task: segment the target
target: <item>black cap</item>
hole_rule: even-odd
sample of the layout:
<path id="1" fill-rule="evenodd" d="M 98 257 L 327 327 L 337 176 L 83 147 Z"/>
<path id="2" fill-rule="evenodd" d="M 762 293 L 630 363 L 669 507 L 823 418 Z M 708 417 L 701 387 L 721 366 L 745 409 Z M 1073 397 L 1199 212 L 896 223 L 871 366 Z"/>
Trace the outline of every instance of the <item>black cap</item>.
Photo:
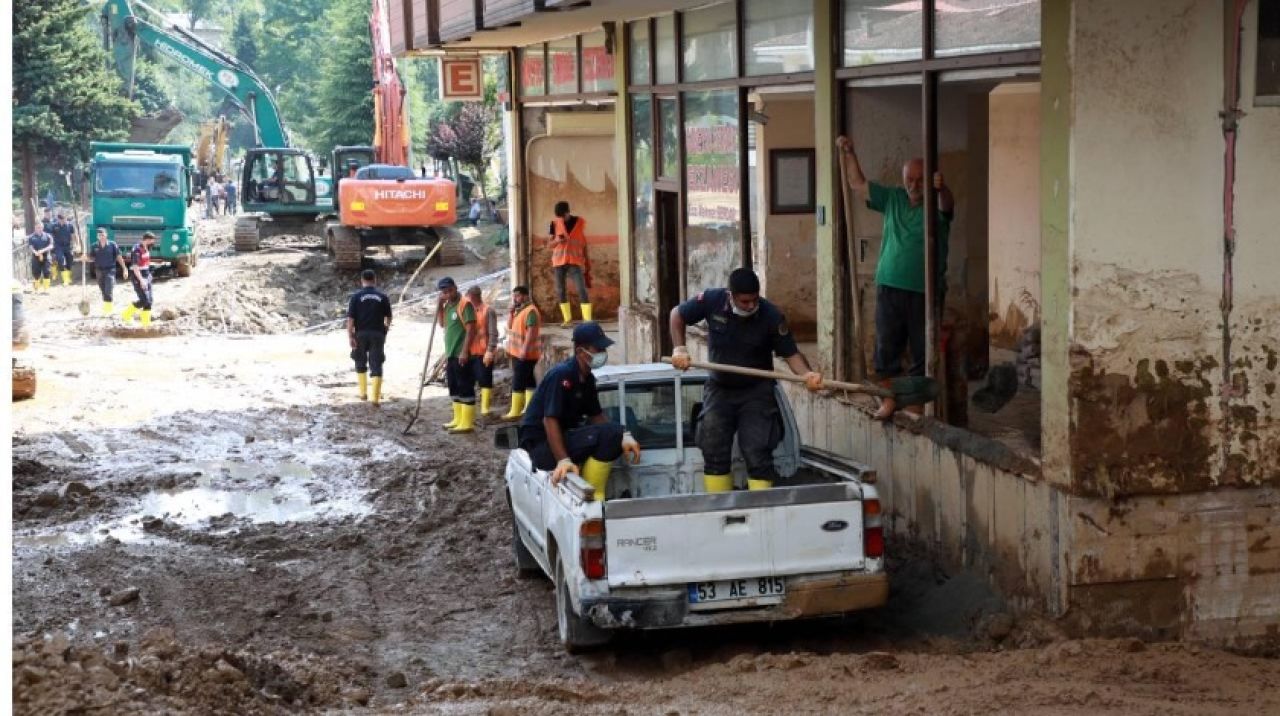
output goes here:
<path id="1" fill-rule="evenodd" d="M 437 289 L 442 290 L 449 288 L 456 288 L 456 282 L 450 277 L 446 276 L 437 281 Z"/>
<path id="2" fill-rule="evenodd" d="M 372 282 L 376 280 L 376 272 L 372 269 L 365 269 L 361 271 L 360 277 L 364 281 Z"/>
<path id="3" fill-rule="evenodd" d="M 758 294 L 760 291 L 760 285 L 758 277 L 752 270 L 745 268 L 737 268 L 729 275 L 729 289 L 732 294 Z"/>
<path id="4" fill-rule="evenodd" d="M 152 232 L 148 231 L 143 234 L 142 239 L 150 239 L 154 240 L 158 237 Z"/>
<path id="5" fill-rule="evenodd" d="M 604 350 L 613 345 L 614 341 L 609 339 L 597 322 L 584 322 L 573 328 L 572 339 L 574 344 L 589 346 L 598 350 Z"/>

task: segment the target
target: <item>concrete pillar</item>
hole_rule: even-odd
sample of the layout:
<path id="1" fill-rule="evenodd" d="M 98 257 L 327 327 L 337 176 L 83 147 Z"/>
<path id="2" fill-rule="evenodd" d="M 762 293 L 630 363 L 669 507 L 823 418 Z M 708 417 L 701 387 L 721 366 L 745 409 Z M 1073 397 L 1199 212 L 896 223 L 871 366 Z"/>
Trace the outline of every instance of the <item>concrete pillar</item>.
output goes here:
<path id="1" fill-rule="evenodd" d="M 632 204 L 630 199 L 632 175 L 631 118 L 627 90 L 629 70 L 629 40 L 625 22 L 617 22 L 614 27 L 614 80 L 617 97 L 614 107 L 615 119 L 615 143 L 616 161 L 617 221 L 619 281 L 619 300 L 618 317 L 620 326 L 626 326 L 627 313 L 634 300 L 632 228 L 631 220 Z M 631 360 L 627 337 L 627 332 L 624 328 L 620 331 L 621 343 L 620 350 L 625 361 Z"/>
<path id="2" fill-rule="evenodd" d="M 835 231 L 834 213 L 838 200 L 834 142 L 837 132 L 836 120 L 840 89 L 834 73 L 838 60 L 838 0 L 814 0 L 814 51 L 815 103 L 814 107 L 815 157 L 815 187 L 817 211 L 816 233 L 817 251 L 817 356 L 808 356 L 818 370 L 831 376 L 840 357 L 837 348 L 837 321 L 841 320 L 840 297 L 844 285 L 839 257 L 842 249 Z"/>

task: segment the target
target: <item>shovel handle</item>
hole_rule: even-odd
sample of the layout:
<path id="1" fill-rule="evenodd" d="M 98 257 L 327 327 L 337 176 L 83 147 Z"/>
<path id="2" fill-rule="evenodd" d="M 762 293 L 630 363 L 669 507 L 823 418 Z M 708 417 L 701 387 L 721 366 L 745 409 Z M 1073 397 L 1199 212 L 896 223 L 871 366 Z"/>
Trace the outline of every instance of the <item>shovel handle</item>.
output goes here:
<path id="1" fill-rule="evenodd" d="M 731 365 L 700 361 L 691 361 L 691 367 L 758 378 L 782 380 L 798 383 L 805 383 L 804 377 L 788 373 Z M 867 394 L 879 397 L 893 397 L 893 393 L 880 387 L 871 385 L 831 380 L 823 380 L 823 389 L 836 389 L 850 392 Z M 662 362 L 671 364 L 671 357 L 662 357 Z"/>

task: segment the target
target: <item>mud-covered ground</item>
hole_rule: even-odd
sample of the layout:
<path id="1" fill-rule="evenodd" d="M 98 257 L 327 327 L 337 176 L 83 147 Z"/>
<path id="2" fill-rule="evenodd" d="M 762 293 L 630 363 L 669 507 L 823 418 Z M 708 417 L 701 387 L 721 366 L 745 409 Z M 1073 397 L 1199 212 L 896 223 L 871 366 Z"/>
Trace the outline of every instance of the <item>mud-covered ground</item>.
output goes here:
<path id="1" fill-rule="evenodd" d="M 480 714 L 637 713 L 981 713 L 996 712 L 1154 714 L 1280 712 L 1280 663 L 1185 645 L 1064 639 L 1050 620 L 1009 616 L 976 576 L 945 574 L 922 560 L 896 558 L 892 607 L 836 621 L 630 636 L 601 653 L 570 658 L 557 645 L 551 588 L 545 580 L 516 580 L 510 558 L 510 526 L 500 487 L 504 454 L 491 447 L 492 430 L 450 437 L 438 429 L 449 408 L 442 388 L 427 388 L 422 420 L 405 436 L 429 329 L 420 308 L 401 311 L 390 336 L 385 404 L 378 410 L 356 399 L 344 336 L 336 327 L 302 331 L 337 317 L 354 277 L 335 274 L 325 257 L 303 240 L 278 239 L 257 255 L 229 252 L 229 220 L 204 223 L 206 253 L 192 277 L 157 283 L 155 330 L 144 337 L 105 318 L 79 316 L 80 287 L 27 298 L 33 341 L 24 358 L 38 369 L 38 397 L 13 406 L 14 595 L 14 702 L 18 713 L 289 713 L 303 710 Z M 501 248 L 474 234 L 469 266 L 425 269 L 406 293 L 410 302 L 446 273 L 462 279 L 490 274 L 505 265 Z M 397 295 L 417 262 L 408 254 L 379 260 L 383 279 Z"/>

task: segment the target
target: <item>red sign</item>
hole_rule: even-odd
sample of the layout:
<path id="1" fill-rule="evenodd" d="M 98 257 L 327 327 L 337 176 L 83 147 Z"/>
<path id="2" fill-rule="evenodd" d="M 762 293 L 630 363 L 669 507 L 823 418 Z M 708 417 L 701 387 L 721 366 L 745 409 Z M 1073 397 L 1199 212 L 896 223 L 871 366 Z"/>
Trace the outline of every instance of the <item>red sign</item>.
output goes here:
<path id="1" fill-rule="evenodd" d="M 477 101 L 483 99 L 483 86 L 480 60 L 476 58 L 440 58 L 441 96 L 442 101 Z"/>

